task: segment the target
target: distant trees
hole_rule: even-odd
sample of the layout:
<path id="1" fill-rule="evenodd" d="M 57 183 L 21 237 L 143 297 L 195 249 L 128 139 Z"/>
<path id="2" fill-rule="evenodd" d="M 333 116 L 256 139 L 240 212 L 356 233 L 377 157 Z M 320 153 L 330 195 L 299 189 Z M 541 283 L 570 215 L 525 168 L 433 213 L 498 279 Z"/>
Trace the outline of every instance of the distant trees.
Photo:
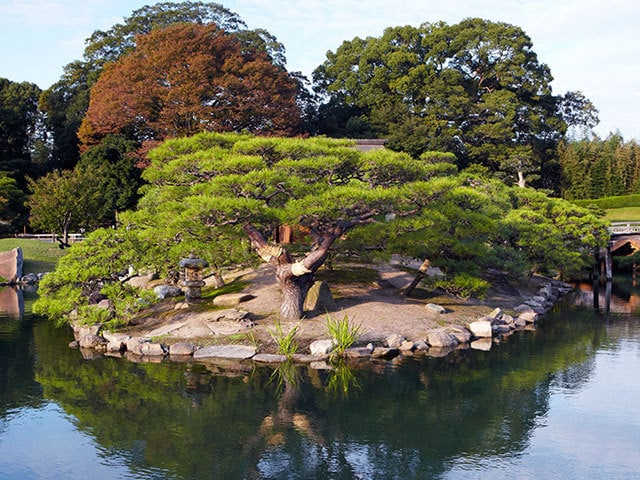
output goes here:
<path id="1" fill-rule="evenodd" d="M 191 135 L 200 131 L 246 131 L 263 134 L 292 134 L 298 126 L 300 115 L 296 102 L 296 84 L 285 71 L 274 65 L 266 54 L 246 50 L 234 36 L 228 35 L 214 25 L 178 24 L 136 37 L 136 47 L 131 53 L 112 64 L 108 65 L 92 89 L 90 105 L 80 128 L 79 137 L 83 144 L 89 146 L 99 143 L 108 134 L 120 134 L 141 144 L 146 141 L 160 141 L 169 137 Z"/>
<path id="2" fill-rule="evenodd" d="M 194 1 L 178 2 L 162 2 L 137 9 L 121 23 L 117 24 L 105 31 L 97 30 L 87 39 L 83 59 L 72 62 L 64 67 L 64 72 L 60 80 L 44 92 L 39 106 L 46 115 L 46 127 L 52 133 L 51 168 L 71 168 L 78 162 L 80 155 L 77 133 L 89 105 L 91 89 L 98 79 L 105 65 L 116 61 L 134 49 L 136 36 L 150 33 L 155 30 L 182 23 L 188 23 L 200 25 L 216 25 L 227 33 L 235 36 L 245 49 L 254 52 L 264 52 L 278 66 L 283 67 L 285 62 L 284 47 L 271 35 L 263 29 L 249 30 L 243 20 L 235 13 L 217 3 Z"/>
<path id="3" fill-rule="evenodd" d="M 101 225 L 105 210 L 101 189 L 101 175 L 99 170 L 77 168 L 71 171 L 54 171 L 36 180 L 31 180 L 29 184 L 31 192 L 29 199 L 30 213 L 30 224 L 35 228 L 43 231 L 60 234 L 64 243 L 68 245 L 69 235 L 72 230 L 80 228 L 92 229 Z"/>
<path id="4" fill-rule="evenodd" d="M 558 160 L 562 173 L 560 189 L 563 198 L 572 200 L 577 199 L 594 199 L 603 197 L 624 195 L 640 193 L 640 146 L 635 140 L 626 142 L 620 134 L 613 134 L 603 140 L 598 138 L 577 140 L 560 144 L 558 150 Z"/>
<path id="5" fill-rule="evenodd" d="M 42 118 L 38 108 L 38 101 L 41 91 L 37 85 L 27 82 L 17 83 L 4 78 L 0 78 L 0 171 L 9 172 L 17 175 L 16 180 L 23 184 L 24 177 L 32 171 L 37 163 L 43 159 L 39 156 L 45 151 L 41 148 L 44 140 L 41 122 Z"/>
<path id="6" fill-rule="evenodd" d="M 552 77 L 548 67 L 539 62 L 528 36 L 519 27 L 475 18 L 465 20 L 455 25 L 425 23 L 418 28 L 409 26 L 388 28 L 381 37 L 347 40 L 334 52 L 329 52 L 326 61 L 313 72 L 316 88 L 325 97 L 324 114 L 343 122 L 343 133 L 350 134 L 349 124 L 361 129 L 366 126 L 378 136 L 387 138 L 390 148 L 407 152 L 416 157 L 429 149 L 456 153 L 460 167 L 479 162 L 512 182 L 524 183 L 538 178 L 546 161 L 570 125 L 597 123 L 596 110 L 582 94 L 570 92 L 566 97 L 552 95 L 550 84 Z"/>

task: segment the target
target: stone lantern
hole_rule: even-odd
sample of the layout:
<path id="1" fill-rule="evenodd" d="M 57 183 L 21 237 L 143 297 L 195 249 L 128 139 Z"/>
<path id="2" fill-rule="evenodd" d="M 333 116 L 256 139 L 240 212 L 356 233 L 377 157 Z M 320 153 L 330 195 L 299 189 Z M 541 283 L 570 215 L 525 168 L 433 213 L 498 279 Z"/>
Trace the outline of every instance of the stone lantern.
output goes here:
<path id="1" fill-rule="evenodd" d="M 187 258 L 182 259 L 179 263 L 179 266 L 181 270 L 181 277 L 183 286 L 186 288 L 185 297 L 187 302 L 201 298 L 201 289 L 204 284 L 202 270 L 209 265 L 205 260 L 196 257 L 196 256 L 192 254 Z"/>

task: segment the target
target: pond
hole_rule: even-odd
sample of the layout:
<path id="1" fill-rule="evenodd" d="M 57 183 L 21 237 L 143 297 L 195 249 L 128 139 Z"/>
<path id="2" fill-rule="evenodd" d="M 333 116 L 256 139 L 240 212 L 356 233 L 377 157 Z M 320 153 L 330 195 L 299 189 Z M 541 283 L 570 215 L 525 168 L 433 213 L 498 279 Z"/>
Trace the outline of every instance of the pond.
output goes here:
<path id="1" fill-rule="evenodd" d="M 568 299 L 540 322 L 536 330 L 519 332 L 487 351 L 459 350 L 442 358 L 419 356 L 340 367 L 332 371 L 283 366 L 279 368 L 218 366 L 188 363 L 134 363 L 114 358 L 84 359 L 79 351 L 67 348 L 72 334 L 30 314 L 28 293 L 24 313 L 8 313 L 0 318 L 0 479 L 76 479 L 95 478 L 144 479 L 339 479 L 587 478 L 600 479 L 640 478 L 640 314 L 632 308 L 618 308 L 633 299 L 635 286 L 619 281 L 611 293 L 617 308 L 600 303 L 597 311 L 588 287 L 580 290 L 575 300 Z"/>

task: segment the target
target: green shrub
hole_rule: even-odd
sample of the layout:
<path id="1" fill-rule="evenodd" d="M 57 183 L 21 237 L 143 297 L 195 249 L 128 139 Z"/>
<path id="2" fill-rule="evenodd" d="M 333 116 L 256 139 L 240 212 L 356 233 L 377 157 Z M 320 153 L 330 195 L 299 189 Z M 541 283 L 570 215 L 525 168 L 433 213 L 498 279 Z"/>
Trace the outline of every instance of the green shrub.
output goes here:
<path id="1" fill-rule="evenodd" d="M 441 289 L 450 294 L 463 298 L 475 297 L 476 298 L 484 298 L 486 295 L 490 285 L 487 281 L 464 273 L 455 275 L 453 278 L 439 280 L 434 283 L 434 286 Z"/>

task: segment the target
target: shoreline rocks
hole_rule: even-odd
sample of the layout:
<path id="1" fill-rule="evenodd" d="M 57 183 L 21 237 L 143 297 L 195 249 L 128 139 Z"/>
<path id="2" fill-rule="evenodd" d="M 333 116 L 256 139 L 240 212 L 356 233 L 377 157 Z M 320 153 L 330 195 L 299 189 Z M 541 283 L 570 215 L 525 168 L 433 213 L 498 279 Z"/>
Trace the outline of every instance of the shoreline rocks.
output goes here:
<path id="1" fill-rule="evenodd" d="M 427 355 L 441 357 L 457 349 L 469 348 L 484 351 L 490 350 L 493 343 L 500 342 L 514 332 L 534 328 L 539 316 L 544 314 L 568 292 L 572 290 L 573 286 L 557 281 L 551 281 L 542 287 L 538 293 L 512 309 L 514 315 L 508 314 L 498 307 L 488 314 L 470 322 L 468 326 L 452 325 L 431 330 L 422 338 L 410 340 L 398 333 L 389 335 L 374 344 L 355 345 L 345 351 L 344 357 L 349 360 L 362 360 L 387 361 L 399 356 Z M 251 361 L 262 364 L 279 364 L 289 359 L 285 356 L 269 352 L 263 352 L 252 346 L 230 344 L 201 347 L 186 341 L 166 345 L 152 341 L 151 337 L 132 337 L 126 334 L 103 331 L 100 325 L 89 327 L 73 325 L 75 340 L 69 347 L 81 349 L 86 357 L 91 358 L 100 353 L 112 356 L 121 356 L 133 361 L 163 361 L 226 362 L 231 361 L 238 362 Z M 311 364 L 329 359 L 334 346 L 331 339 L 317 339 L 310 343 L 307 353 L 297 353 L 290 359 L 297 364 Z M 431 306 L 434 312 L 441 310 Z M 240 320 L 247 321 L 244 316 Z"/>

